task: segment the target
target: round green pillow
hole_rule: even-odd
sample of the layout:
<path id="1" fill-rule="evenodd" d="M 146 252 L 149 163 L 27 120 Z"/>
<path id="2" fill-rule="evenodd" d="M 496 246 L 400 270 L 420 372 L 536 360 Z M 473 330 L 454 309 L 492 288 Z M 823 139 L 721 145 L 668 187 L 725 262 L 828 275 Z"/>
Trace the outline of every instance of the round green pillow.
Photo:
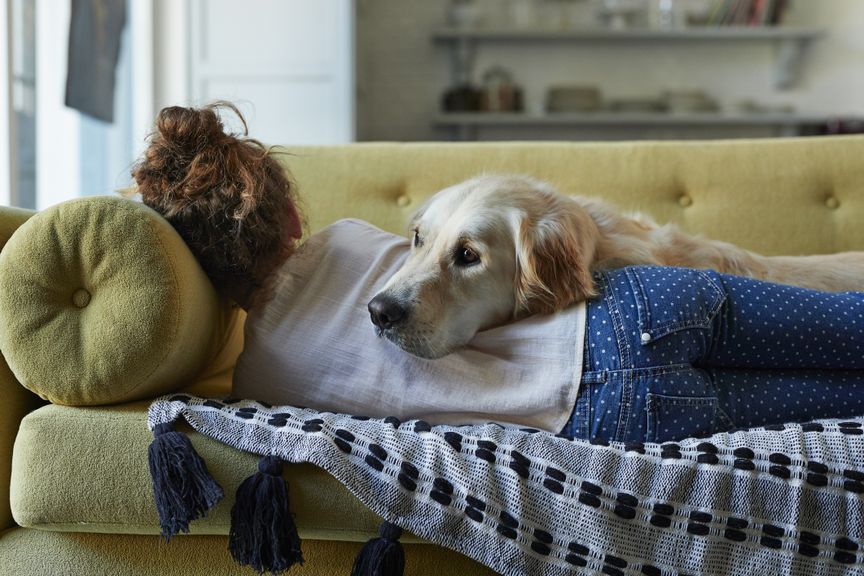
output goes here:
<path id="1" fill-rule="evenodd" d="M 159 214 L 138 202 L 125 198 L 101 196 L 82 198 L 59 204 L 36 214 L 16 230 L 0 254 L 0 350 L 18 381 L 30 390 L 53 403 L 76 406 L 115 403 L 152 397 L 190 383 L 206 366 L 218 346 L 221 306 L 214 288 L 179 235 Z"/>

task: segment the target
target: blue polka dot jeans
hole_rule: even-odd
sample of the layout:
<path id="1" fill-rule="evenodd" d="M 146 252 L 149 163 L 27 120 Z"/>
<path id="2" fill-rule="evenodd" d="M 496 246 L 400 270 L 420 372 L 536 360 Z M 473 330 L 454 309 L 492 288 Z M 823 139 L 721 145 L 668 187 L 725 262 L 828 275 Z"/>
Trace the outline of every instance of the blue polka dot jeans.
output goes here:
<path id="1" fill-rule="evenodd" d="M 598 297 L 588 302 L 583 374 L 574 411 L 563 432 L 579 438 L 635 442 L 659 442 L 742 428 L 833 417 L 848 417 L 864 414 L 864 293 L 828 293 L 769 283 L 705 270 L 640 266 L 597 273 Z"/>

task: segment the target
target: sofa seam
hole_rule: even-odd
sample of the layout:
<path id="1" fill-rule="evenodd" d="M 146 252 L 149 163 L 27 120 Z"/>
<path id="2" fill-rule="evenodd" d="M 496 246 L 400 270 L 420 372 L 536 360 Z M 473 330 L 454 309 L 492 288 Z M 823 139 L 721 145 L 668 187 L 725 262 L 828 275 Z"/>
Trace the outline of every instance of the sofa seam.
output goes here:
<path id="1" fill-rule="evenodd" d="M 154 530 L 154 532 L 143 535 L 148 535 L 159 536 L 159 526 L 155 524 L 146 524 L 115 522 L 95 522 L 67 521 L 65 522 L 40 522 L 25 526 L 19 525 L 18 527 L 26 529 L 34 529 L 38 530 L 45 526 L 86 526 L 91 525 L 122 526 Z M 303 525 L 298 528 L 302 531 L 309 530 L 325 530 L 338 533 L 378 533 L 378 525 L 372 526 L 369 530 L 359 529 L 334 528 L 315 526 L 307 526 Z M 206 526 L 230 529 L 230 523 L 213 523 Z M 109 532 L 105 533 L 101 532 L 87 532 L 94 534 L 119 534 Z M 215 534 L 219 536 L 223 536 L 223 534 Z M 47 528 L 46 531 L 52 531 Z M 224 536 L 228 536 L 227 532 Z"/>

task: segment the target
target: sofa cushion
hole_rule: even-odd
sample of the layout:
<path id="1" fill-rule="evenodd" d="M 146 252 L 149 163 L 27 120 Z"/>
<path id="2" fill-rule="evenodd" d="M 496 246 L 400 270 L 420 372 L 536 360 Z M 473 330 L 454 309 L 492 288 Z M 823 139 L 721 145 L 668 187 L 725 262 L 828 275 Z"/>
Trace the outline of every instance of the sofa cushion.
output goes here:
<path id="1" fill-rule="evenodd" d="M 86 405 L 113 403 L 154 396 L 175 388 L 199 374 L 224 340 L 220 331 L 223 309 L 209 281 L 178 234 L 160 215 L 140 203 L 117 197 L 89 197 L 63 203 L 38 213 L 16 230 L 0 255 L 0 349 L 17 379 L 29 389 L 55 404 Z"/>
<path id="2" fill-rule="evenodd" d="M 32 412 L 22 420 L 14 450 L 12 482 L 10 497 L 14 518 L 21 526 L 52 530 L 83 532 L 156 534 L 160 531 L 146 455 L 152 436 L 146 426 L 146 401 L 118 406 L 78 408 L 49 405 Z M 377 533 L 380 518 L 367 509 L 336 480 L 311 464 L 285 466 L 285 476 L 289 483 L 290 503 L 301 537 L 342 540 L 364 540 Z M 257 457 L 234 449 L 184 428 L 196 450 L 202 456 L 215 480 L 223 487 L 226 497 L 203 519 L 197 520 L 189 526 L 194 534 L 228 534 L 231 510 L 237 486 L 257 469 Z"/>
<path id="3" fill-rule="evenodd" d="M 0 534 L 0 576 L 17 576 L 67 574 L 97 576 L 137 575 L 142 576 L 254 576 L 254 571 L 233 561 L 229 553 L 227 537 L 211 536 L 185 536 L 173 539 L 167 544 L 156 536 L 139 536 L 51 532 L 23 529 L 14 529 Z M 413 576 L 492 576 L 493 571 L 456 552 L 435 545 L 418 543 L 404 545 L 406 574 Z M 304 562 L 303 567 L 294 567 L 285 574 L 305 576 L 350 575 L 355 558 L 363 545 L 358 542 L 337 542 L 305 539 L 302 543 Z"/>

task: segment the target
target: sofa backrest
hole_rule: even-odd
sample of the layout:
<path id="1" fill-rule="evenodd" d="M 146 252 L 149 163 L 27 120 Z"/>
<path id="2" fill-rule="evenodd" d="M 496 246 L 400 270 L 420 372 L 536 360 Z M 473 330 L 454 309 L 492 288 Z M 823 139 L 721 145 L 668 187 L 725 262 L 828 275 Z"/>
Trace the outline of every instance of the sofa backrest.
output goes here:
<path id="1" fill-rule="evenodd" d="M 280 158 L 298 183 L 312 232 L 342 217 L 362 218 L 396 233 L 404 233 L 410 215 L 435 191 L 483 172 L 521 172 L 549 181 L 564 193 L 603 197 L 627 211 L 638 211 L 651 216 L 661 223 L 674 222 L 686 230 L 733 243 L 767 254 L 808 254 L 864 249 L 864 137 L 858 136 L 779 139 L 626 143 L 513 142 L 509 143 L 374 143 L 327 147 L 291 147 Z"/>
<path id="2" fill-rule="evenodd" d="M 404 231 L 411 214 L 436 191 L 483 172 L 520 172 L 549 181 L 564 193 L 599 196 L 619 205 L 624 210 L 641 211 L 662 222 L 675 222 L 684 229 L 769 254 L 815 254 L 864 248 L 864 136 L 770 140 L 747 140 L 704 142 L 594 143 L 375 143 L 340 146 L 287 148 L 279 157 L 298 183 L 311 233 L 342 217 L 360 218 L 397 233 Z M 242 347 L 243 314 L 231 314 L 219 319 L 220 353 L 187 391 L 203 395 L 228 394 L 232 366 Z M 6 209 L 0 213 L 0 244 L 30 213 Z M 7 370 L 0 370 L 0 386 L 13 382 Z"/>

